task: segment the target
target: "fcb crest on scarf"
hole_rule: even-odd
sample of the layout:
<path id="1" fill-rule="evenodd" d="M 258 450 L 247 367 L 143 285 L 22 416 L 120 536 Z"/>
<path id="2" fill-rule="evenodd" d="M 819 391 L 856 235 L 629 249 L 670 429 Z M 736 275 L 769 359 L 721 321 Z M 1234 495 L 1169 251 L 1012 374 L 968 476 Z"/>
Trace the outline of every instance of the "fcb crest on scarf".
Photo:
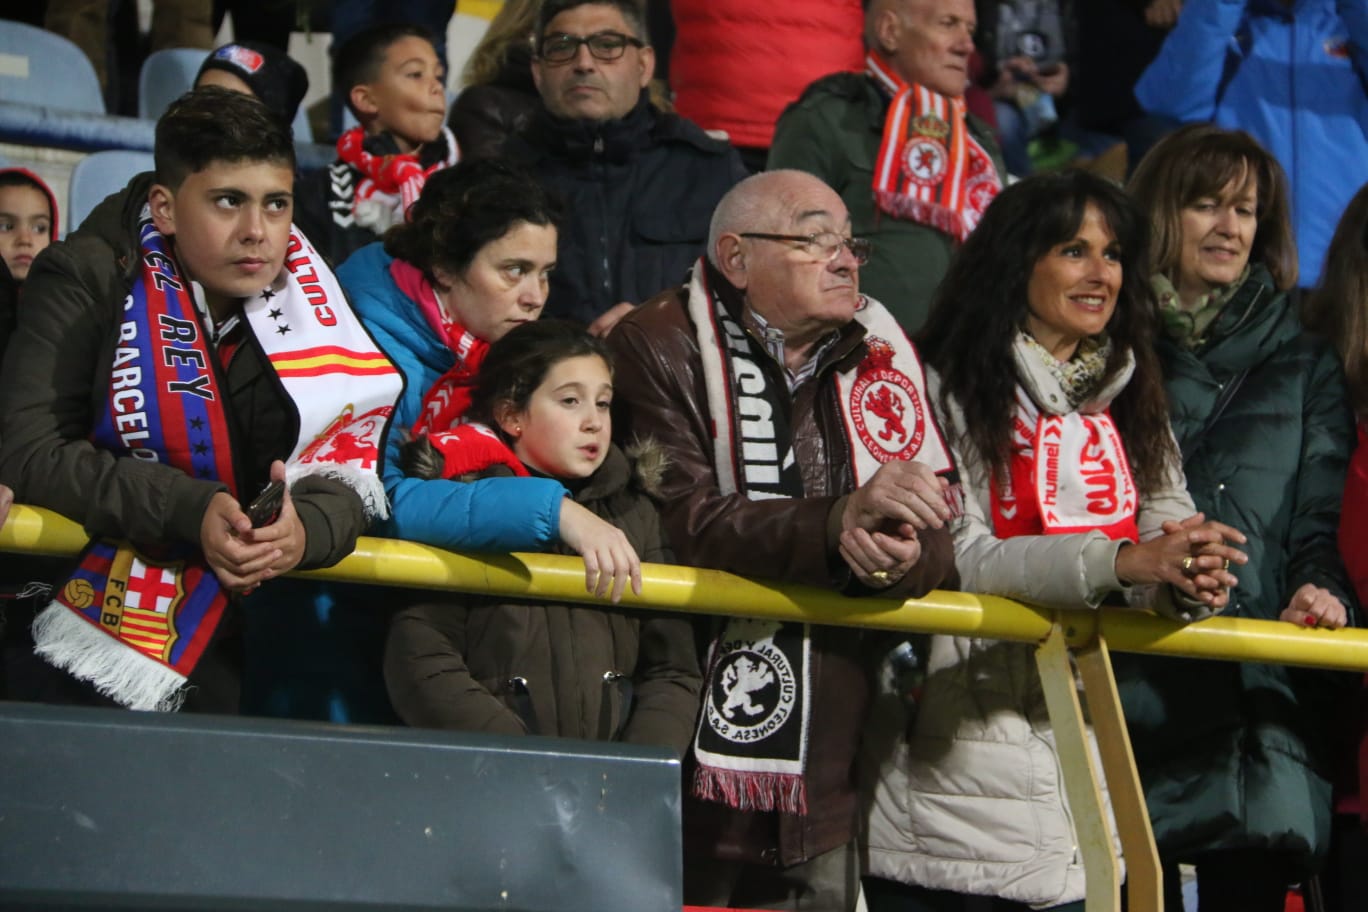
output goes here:
<path id="1" fill-rule="evenodd" d="M 179 704 L 185 683 L 211 641 L 229 598 L 195 544 L 149 547 L 97 539 L 82 554 L 76 572 L 34 622 L 35 653 L 122 704 L 135 709 L 175 709 Z M 299 232 L 292 228 L 282 272 L 269 289 L 243 302 L 242 313 L 258 346 L 298 415 L 298 439 L 286 461 L 288 480 L 315 473 L 334 477 L 357 492 L 369 517 L 388 514 L 378 470 L 379 448 L 403 380 L 361 326 L 331 272 Z M 220 483 L 241 500 L 225 403 L 224 379 L 207 332 L 208 318 L 145 205 L 140 221 L 141 268 L 122 309 L 103 412 L 97 415 L 90 439 L 97 447 L 118 457 L 165 463 L 196 479 Z"/>

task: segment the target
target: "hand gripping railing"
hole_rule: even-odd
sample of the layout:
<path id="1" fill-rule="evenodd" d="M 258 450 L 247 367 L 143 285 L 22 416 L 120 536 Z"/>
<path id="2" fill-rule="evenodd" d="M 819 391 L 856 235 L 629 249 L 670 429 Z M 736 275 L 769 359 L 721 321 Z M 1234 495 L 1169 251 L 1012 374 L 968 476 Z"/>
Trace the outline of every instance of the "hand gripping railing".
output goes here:
<path id="1" fill-rule="evenodd" d="M 1368 672 L 1368 631 L 1306 629 L 1279 622 L 1217 617 L 1187 627 L 1146 613 L 1124 610 L 1056 610 L 993 596 L 937 591 L 919 600 L 852 599 L 811 587 L 757 581 L 717 571 L 647 563 L 643 568 L 643 595 L 624 594 L 622 604 L 640 608 L 744 616 L 822 624 L 1036 642 L 1038 664 L 1087 874 L 1086 912 L 1113 912 L 1120 909 L 1120 871 L 1099 783 L 1107 782 L 1127 869 L 1127 890 L 1131 912 L 1161 912 L 1163 898 L 1158 858 L 1111 669 L 1109 649 L 1230 661 L 1265 662 Z M 574 557 L 538 554 L 482 555 L 458 553 L 391 539 L 361 538 L 355 551 L 335 566 L 298 575 L 340 582 L 456 590 L 555 601 L 600 602 L 585 591 L 583 561 Z M 0 550 L 60 555 L 76 553 L 87 540 L 80 526 L 48 510 L 16 505 L 0 532 Z M 1101 765 L 1092 749 L 1074 675 L 1075 663 L 1082 681 Z"/>

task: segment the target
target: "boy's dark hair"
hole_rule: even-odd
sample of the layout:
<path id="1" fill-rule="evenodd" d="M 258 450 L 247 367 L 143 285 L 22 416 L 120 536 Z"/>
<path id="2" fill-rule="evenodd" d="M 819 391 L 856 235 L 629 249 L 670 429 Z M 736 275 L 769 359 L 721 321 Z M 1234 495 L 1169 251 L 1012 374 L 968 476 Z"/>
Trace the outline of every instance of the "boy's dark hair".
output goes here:
<path id="1" fill-rule="evenodd" d="M 203 170 L 214 162 L 267 162 L 280 164 L 294 170 L 296 159 L 290 127 L 255 97 L 216 86 L 207 86 L 186 93 L 173 102 L 156 124 L 154 157 L 156 181 L 175 190 L 191 174 Z"/>
<path id="2" fill-rule="evenodd" d="M 597 356 L 603 359 L 612 376 L 613 364 L 610 352 L 603 340 L 590 334 L 583 326 L 565 319 L 535 320 L 516 327 L 491 345 L 480 365 L 471 396 L 471 403 L 466 414 L 472 420 L 485 423 L 497 431 L 496 409 L 501 405 L 510 405 L 516 412 L 526 408 L 532 394 L 555 365 L 567 359 L 584 356 Z"/>
<path id="3" fill-rule="evenodd" d="M 397 22 L 375 24 L 348 38 L 334 53 L 332 62 L 334 93 L 340 93 L 349 109 L 360 119 L 361 113 L 352 105 L 350 94 L 354 87 L 371 83 L 377 79 L 386 54 L 392 45 L 405 38 L 413 37 L 425 40 L 435 48 L 436 43 L 431 32 L 421 25 Z"/>
<path id="4" fill-rule="evenodd" d="M 432 282 L 434 266 L 454 273 L 463 273 L 483 246 L 500 238 L 520 222 L 543 226 L 559 226 L 564 210 L 558 198 L 547 190 L 526 169 L 500 160 L 464 160 L 429 177 L 418 200 L 411 207 L 408 220 L 391 228 L 384 237 L 385 251 L 419 269 Z"/>
<path id="5" fill-rule="evenodd" d="M 580 6 L 593 4 L 614 7 L 620 12 L 634 36 L 649 45 L 650 41 L 646 26 L 643 5 L 637 0 L 546 0 L 539 8 L 536 21 L 535 40 L 538 51 L 549 24 L 554 18 L 562 13 Z"/>

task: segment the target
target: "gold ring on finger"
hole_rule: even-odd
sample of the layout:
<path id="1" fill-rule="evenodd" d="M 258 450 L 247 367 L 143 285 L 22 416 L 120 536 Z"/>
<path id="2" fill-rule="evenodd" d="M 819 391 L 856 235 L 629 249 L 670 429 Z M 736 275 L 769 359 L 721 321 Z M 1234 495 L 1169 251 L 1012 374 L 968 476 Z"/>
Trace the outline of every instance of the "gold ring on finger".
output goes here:
<path id="1" fill-rule="evenodd" d="M 1192 556 L 1187 556 L 1182 559 L 1181 565 L 1184 572 L 1189 572 L 1193 569 L 1194 559 Z"/>
<path id="2" fill-rule="evenodd" d="M 886 583 L 890 581 L 890 573 L 886 570 L 881 569 L 879 570 L 873 571 L 869 574 L 871 578 L 881 583 Z"/>

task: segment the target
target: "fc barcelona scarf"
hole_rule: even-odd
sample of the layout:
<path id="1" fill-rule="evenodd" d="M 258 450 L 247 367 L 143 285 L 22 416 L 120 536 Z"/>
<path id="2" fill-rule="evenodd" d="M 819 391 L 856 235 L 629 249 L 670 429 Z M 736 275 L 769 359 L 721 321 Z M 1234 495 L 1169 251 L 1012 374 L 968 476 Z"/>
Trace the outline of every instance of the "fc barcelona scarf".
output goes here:
<path id="1" fill-rule="evenodd" d="M 1016 412 L 1013 418 L 1013 450 L 1009 478 L 1001 480 L 995 476 L 989 489 L 995 534 L 1002 539 L 1023 535 L 1071 534 L 1096 530 L 1115 540 L 1138 541 L 1138 495 L 1120 436 L 1109 412 L 1044 415 L 1025 392 L 1018 386 Z"/>
<path id="2" fill-rule="evenodd" d="M 693 748 L 697 763 L 692 790 L 697 797 L 745 809 L 806 814 L 805 781 L 811 706 L 811 631 L 809 625 L 737 618 L 725 621 L 710 650 L 703 708 Z M 756 362 L 756 350 L 725 299 L 737 293 L 724 278 L 700 259 L 692 271 L 687 307 L 698 338 L 709 411 L 713 417 L 715 470 L 721 494 L 743 493 L 749 499 L 802 497 L 803 490 L 788 427 L 780 420 L 789 410 Z M 836 385 L 855 484 L 865 484 L 884 463 L 897 459 L 924 461 L 948 482 L 946 498 L 957 515 L 962 511 L 962 493 L 951 455 L 928 408 L 924 372 L 916 351 L 892 316 L 875 300 L 863 297 L 856 319 L 865 329 L 866 356 L 856 366 L 837 375 Z"/>
<path id="3" fill-rule="evenodd" d="M 95 540 L 82 555 L 76 572 L 33 624 L 36 653 L 130 709 L 177 709 L 186 683 L 223 616 L 229 598 L 195 545 L 150 546 Z M 401 376 L 360 325 L 328 268 L 296 229 L 291 229 L 284 270 L 270 288 L 244 302 L 243 316 L 297 413 L 299 434 L 286 465 L 290 482 L 306 474 L 325 474 L 356 489 L 369 515 L 387 514 L 378 468 L 381 442 L 403 382 Z M 224 398 L 223 379 L 207 332 L 208 317 L 145 207 L 139 225 L 141 271 L 124 303 L 104 407 L 91 433 L 92 443 L 116 456 L 165 463 L 193 477 L 224 483 L 234 497 L 241 497 Z"/>
<path id="4" fill-rule="evenodd" d="M 879 209 L 896 218 L 918 222 L 963 241 L 977 225 L 988 205 L 1002 187 L 990 156 L 968 131 L 964 99 L 950 98 L 919 85 L 904 82 L 878 51 L 870 51 L 866 58 L 866 72 L 892 99 L 884 122 L 883 135 L 874 170 L 873 191 Z"/>

